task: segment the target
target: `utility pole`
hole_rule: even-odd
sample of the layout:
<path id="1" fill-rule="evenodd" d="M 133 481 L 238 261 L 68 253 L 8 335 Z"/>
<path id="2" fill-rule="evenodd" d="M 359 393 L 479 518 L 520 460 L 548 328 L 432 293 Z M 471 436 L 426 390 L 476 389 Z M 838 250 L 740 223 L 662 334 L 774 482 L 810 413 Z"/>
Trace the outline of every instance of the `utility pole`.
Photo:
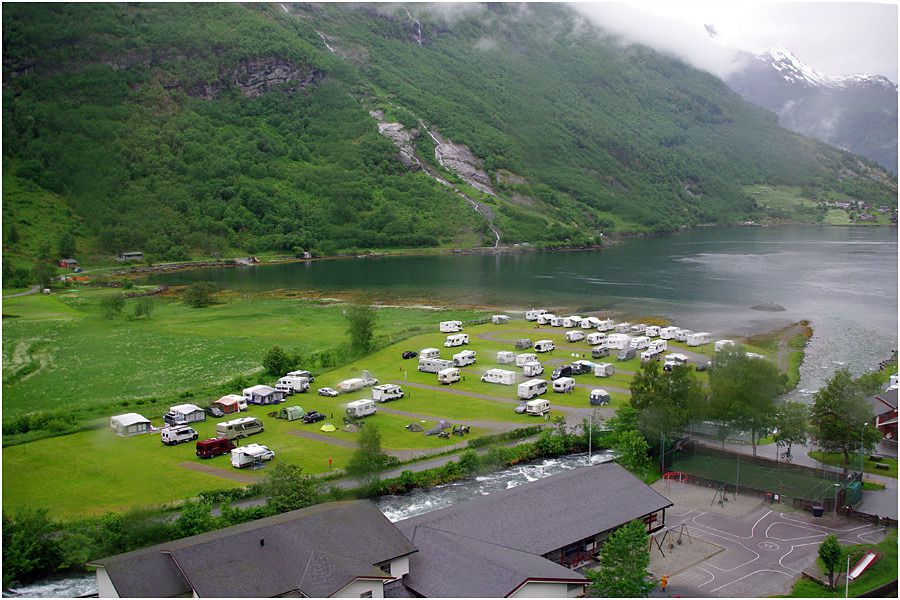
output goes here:
<path id="1" fill-rule="evenodd" d="M 847 564 L 845 578 L 845 598 L 849 598 L 849 586 L 850 564 L 850 555 L 848 551 L 847 558 Z"/>
<path id="2" fill-rule="evenodd" d="M 661 476 L 665 474 L 665 462 L 664 458 L 665 446 L 665 441 L 664 434 L 660 433 L 660 474 Z"/>
<path id="3" fill-rule="evenodd" d="M 739 493 L 740 468 L 740 456 L 738 453 L 737 460 L 737 466 L 736 485 L 735 494 Z"/>
<path id="4" fill-rule="evenodd" d="M 589 415 L 589 442 L 588 461 L 587 463 L 589 467 L 591 465 L 592 451 L 592 423 L 593 409 Z"/>

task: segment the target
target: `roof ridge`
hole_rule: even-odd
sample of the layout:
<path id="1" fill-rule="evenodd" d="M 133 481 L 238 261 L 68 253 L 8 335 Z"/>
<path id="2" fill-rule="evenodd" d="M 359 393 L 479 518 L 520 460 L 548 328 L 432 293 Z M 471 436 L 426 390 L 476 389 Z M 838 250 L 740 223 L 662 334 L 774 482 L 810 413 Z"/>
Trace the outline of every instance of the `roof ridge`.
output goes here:
<path id="1" fill-rule="evenodd" d="M 526 550 L 489 541 L 473 536 L 469 536 L 456 532 L 449 531 L 429 525 L 421 524 L 423 525 L 416 525 L 416 530 L 420 527 L 433 530 L 441 533 L 475 541 L 506 549 L 512 550 L 533 556 L 544 558 L 543 556 Z"/>

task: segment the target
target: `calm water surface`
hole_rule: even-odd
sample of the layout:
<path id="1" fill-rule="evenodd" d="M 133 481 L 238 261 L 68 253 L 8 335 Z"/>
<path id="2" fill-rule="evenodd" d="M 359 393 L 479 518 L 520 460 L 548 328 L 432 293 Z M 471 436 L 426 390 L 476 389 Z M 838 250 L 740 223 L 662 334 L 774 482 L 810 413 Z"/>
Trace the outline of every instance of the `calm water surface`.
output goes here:
<path id="1" fill-rule="evenodd" d="M 467 304 L 513 308 L 546 307 L 580 312 L 610 309 L 629 316 L 662 315 L 682 327 L 713 332 L 714 337 L 739 336 L 772 329 L 803 319 L 810 320 L 815 332 L 801 374 L 800 394 L 817 389 L 837 367 L 845 365 L 858 374 L 873 367 L 897 346 L 897 228 L 787 226 L 783 227 L 708 228 L 672 236 L 630 240 L 603 251 L 478 255 L 391 257 L 320 261 L 251 268 L 208 269 L 150 276 L 151 283 L 188 283 L 198 280 L 216 281 L 223 287 L 240 290 L 295 289 L 325 292 L 363 290 L 382 300 L 397 298 L 447 306 Z M 761 312 L 750 307 L 768 302 L 784 306 L 785 312 Z"/>

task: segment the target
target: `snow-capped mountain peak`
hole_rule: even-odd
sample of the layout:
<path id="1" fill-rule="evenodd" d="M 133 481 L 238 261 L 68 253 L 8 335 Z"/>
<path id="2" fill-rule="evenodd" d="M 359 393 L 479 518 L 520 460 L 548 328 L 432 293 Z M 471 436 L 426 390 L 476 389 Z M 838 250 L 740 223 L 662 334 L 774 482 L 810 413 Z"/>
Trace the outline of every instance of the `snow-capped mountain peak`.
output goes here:
<path id="1" fill-rule="evenodd" d="M 886 78 L 879 75 L 856 74 L 837 76 L 831 76 L 820 73 L 805 63 L 790 51 L 782 48 L 775 48 L 757 58 L 767 63 L 774 69 L 779 72 L 784 80 L 789 83 L 816 87 L 839 88 L 855 85 L 877 85 L 896 90 L 898 86 Z"/>

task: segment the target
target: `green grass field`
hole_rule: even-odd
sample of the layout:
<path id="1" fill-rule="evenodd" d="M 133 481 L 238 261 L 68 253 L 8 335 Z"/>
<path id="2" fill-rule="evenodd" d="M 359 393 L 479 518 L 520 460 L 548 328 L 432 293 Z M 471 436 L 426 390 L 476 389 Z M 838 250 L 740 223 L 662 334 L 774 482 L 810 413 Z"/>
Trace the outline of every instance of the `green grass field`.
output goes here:
<path id="1" fill-rule="evenodd" d="M 891 458 L 884 458 L 880 461 L 871 461 L 866 454 L 863 463 L 863 471 L 866 473 L 896 478 L 898 477 L 898 460 Z M 828 454 L 818 451 L 811 451 L 809 456 L 814 459 L 829 465 L 843 467 L 844 465 L 844 459 L 843 454 L 834 453 Z M 860 465 L 860 454 L 851 452 L 849 468 L 857 472 Z M 888 469 L 880 469 L 876 468 L 876 464 L 884 464 L 888 466 Z"/>
<path id="2" fill-rule="evenodd" d="M 883 555 L 874 563 L 858 578 L 850 583 L 848 592 L 850 597 L 858 597 L 897 579 L 898 551 L 897 529 L 888 529 L 886 537 L 873 548 Z M 802 577 L 794 585 L 790 597 L 801 598 L 835 598 L 844 597 L 845 590 L 842 584 L 834 590 L 808 578 Z M 854 554 L 872 549 L 873 545 L 856 545 L 843 547 Z"/>
<path id="3" fill-rule="evenodd" d="M 724 457 L 696 454 L 678 459 L 672 464 L 672 470 L 713 480 L 725 482 L 760 491 L 769 491 L 792 498 L 804 498 L 810 500 L 816 500 L 833 493 L 833 475 L 829 475 L 825 478 L 787 467 L 775 469 L 742 461 L 738 467 L 738 461 Z"/>

